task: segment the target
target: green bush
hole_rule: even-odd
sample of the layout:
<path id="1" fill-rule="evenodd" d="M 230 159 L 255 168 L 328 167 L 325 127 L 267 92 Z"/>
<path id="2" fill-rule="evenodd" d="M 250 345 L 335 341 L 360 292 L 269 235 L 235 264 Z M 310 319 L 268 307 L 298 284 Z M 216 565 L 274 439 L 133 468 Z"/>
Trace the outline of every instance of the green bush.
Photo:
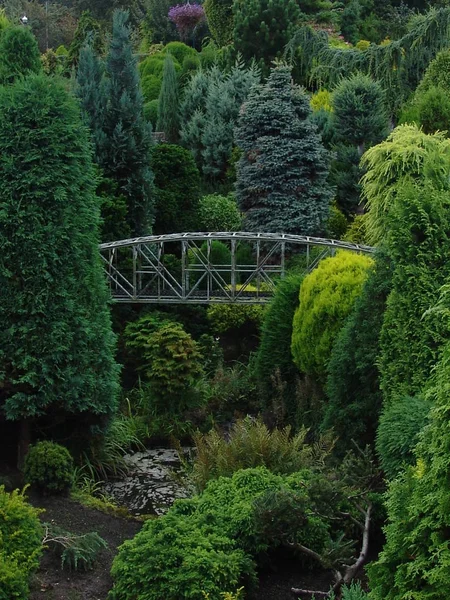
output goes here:
<path id="1" fill-rule="evenodd" d="M 74 468 L 73 459 L 69 452 L 65 447 L 50 441 L 42 441 L 31 446 L 25 458 L 24 469 L 24 477 L 26 482 L 36 487 L 44 493 L 55 494 L 63 493 L 68 491 L 72 485 Z"/>
<path id="2" fill-rule="evenodd" d="M 388 479 L 394 479 L 406 465 L 415 463 L 414 450 L 419 440 L 419 435 L 428 422 L 431 405 L 421 397 L 414 397 L 406 396 L 401 398 L 396 398 L 394 402 L 384 408 L 381 414 L 377 431 L 376 446 L 381 465 Z"/>
<path id="3" fill-rule="evenodd" d="M 287 277 L 278 284 L 273 298 L 264 316 L 261 331 L 261 341 L 258 349 L 255 370 L 259 389 L 262 396 L 262 405 L 269 407 L 271 402 L 274 398 L 279 387 L 277 379 L 281 378 L 283 383 L 282 392 L 283 412 L 288 421 L 292 424 L 296 411 L 295 392 L 298 375 L 298 371 L 293 361 L 291 351 L 291 345 L 293 318 L 299 302 L 299 292 L 303 275 L 292 275 Z"/>
<path id="4" fill-rule="evenodd" d="M 236 543 L 213 525 L 201 527 L 197 520 L 170 510 L 168 514 L 156 520 L 147 521 L 142 530 L 134 539 L 123 544 L 114 560 L 111 573 L 114 580 L 114 586 L 109 596 L 110 600 L 134 600 L 139 597 L 148 600 L 204 600 L 206 594 L 210 594 L 212 598 L 220 598 L 220 590 L 237 588 L 246 579 L 255 579 L 253 562 L 241 550 L 236 548 Z"/>
<path id="5" fill-rule="evenodd" d="M 265 311 L 265 307 L 261 305 L 231 304 L 211 304 L 207 310 L 207 317 L 210 323 L 212 331 L 218 335 L 239 331 L 244 329 L 256 332 L 262 324 Z"/>
<path id="6" fill-rule="evenodd" d="M 144 99 L 145 105 L 152 101 L 158 100 L 162 84 L 162 77 L 151 74 L 141 78 L 142 91 Z"/>
<path id="7" fill-rule="evenodd" d="M 153 150 L 151 158 L 151 167 L 154 174 L 154 179 L 157 195 L 155 224 L 153 230 L 156 234 L 180 232 L 196 230 L 198 203 L 200 192 L 200 174 L 191 153 L 186 149 L 174 144 L 158 144 Z"/>
<path id="8" fill-rule="evenodd" d="M 26 600 L 28 596 L 28 583 L 29 575 L 38 568 L 40 555 L 42 551 L 42 544 L 43 530 L 38 517 L 40 511 L 34 508 L 25 501 L 24 493 L 17 490 L 10 493 L 5 492 L 4 486 L 0 486 L 0 600 Z"/>
<path id="9" fill-rule="evenodd" d="M 197 51 L 193 48 L 179 41 L 170 42 L 164 47 L 163 54 L 170 53 L 175 60 L 178 65 L 182 65 L 186 58 L 191 58 L 195 60 L 198 56 Z"/>
<path id="10" fill-rule="evenodd" d="M 360 244 L 368 244 L 367 238 L 366 225 L 366 215 L 364 214 L 362 215 L 356 215 L 355 217 L 349 226 L 343 238 L 344 241 Z"/>
<path id="11" fill-rule="evenodd" d="M 159 103 L 158 99 L 154 99 L 149 101 L 144 104 L 144 116 L 147 121 L 151 123 L 153 130 L 156 130 L 156 126 L 158 115 L 158 103 Z"/>
<path id="12" fill-rule="evenodd" d="M 379 374 L 377 363 L 380 345 L 379 340 L 387 298 L 391 289 L 392 273 L 392 265 L 385 255 L 377 253 L 374 269 L 370 272 L 352 312 L 339 333 L 333 346 L 329 362 L 326 388 L 328 399 L 321 428 L 325 430 L 332 429 L 338 437 L 337 448 L 342 454 L 353 447 L 352 440 L 356 441 L 361 448 L 374 443 L 378 418 L 382 403 L 382 396 L 379 384 Z"/>
<path id="13" fill-rule="evenodd" d="M 322 260 L 317 268 L 305 277 L 301 285 L 299 297 L 300 301 L 299 306 L 294 315 L 292 339 L 292 353 L 294 361 L 301 372 L 322 378 L 325 376 L 333 344 L 347 317 L 350 313 L 366 279 L 369 269 L 373 264 L 373 260 L 367 256 L 341 251 L 336 256 Z"/>
<path id="14" fill-rule="evenodd" d="M 202 356 L 197 344 L 180 324 L 172 322 L 164 325 L 148 336 L 145 352 L 145 358 L 148 362 L 146 374 L 161 412 L 179 414 L 193 402 L 192 389 L 203 373 L 202 364 Z"/>
<path id="15" fill-rule="evenodd" d="M 199 215 L 200 227 L 201 231 L 214 232 L 240 231 L 242 223 L 242 216 L 240 212 L 235 199 L 232 195 L 224 196 L 217 194 L 210 194 L 201 198 L 199 204 Z"/>
<path id="16" fill-rule="evenodd" d="M 450 106 L 449 91 L 436 87 L 430 87 L 427 91 L 420 94 L 416 100 L 417 120 L 417 124 L 422 126 L 424 132 L 431 135 L 437 131 L 444 131 L 449 132 L 450 126 Z"/>
<path id="17" fill-rule="evenodd" d="M 348 222 L 343 212 L 339 209 L 335 203 L 333 203 L 330 208 L 330 212 L 328 220 L 326 226 L 326 233 L 329 238 L 338 240 L 342 239 L 348 227 Z"/>

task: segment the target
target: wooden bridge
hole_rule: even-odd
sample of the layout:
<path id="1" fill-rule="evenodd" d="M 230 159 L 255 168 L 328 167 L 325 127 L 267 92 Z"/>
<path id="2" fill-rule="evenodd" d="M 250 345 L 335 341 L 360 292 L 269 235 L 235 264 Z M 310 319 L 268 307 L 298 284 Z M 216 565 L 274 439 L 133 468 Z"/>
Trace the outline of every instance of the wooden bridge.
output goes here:
<path id="1" fill-rule="evenodd" d="M 263 304 L 270 301 L 278 281 L 285 276 L 287 268 L 295 259 L 297 271 L 309 272 L 326 256 L 334 255 L 337 249 L 369 254 L 375 251 L 372 247 L 336 240 L 288 234 L 237 232 L 201 232 L 146 236 L 101 244 L 100 249 L 112 296 L 115 301 L 123 303 L 193 303 L 197 304 L 228 303 Z"/>

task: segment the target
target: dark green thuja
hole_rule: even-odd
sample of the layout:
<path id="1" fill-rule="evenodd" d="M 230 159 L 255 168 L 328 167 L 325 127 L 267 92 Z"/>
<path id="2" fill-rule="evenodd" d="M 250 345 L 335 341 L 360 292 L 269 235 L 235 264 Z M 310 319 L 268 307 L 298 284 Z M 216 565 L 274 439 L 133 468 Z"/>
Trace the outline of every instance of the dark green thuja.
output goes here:
<path id="1" fill-rule="evenodd" d="M 37 42 L 31 31 L 23 27 L 9 27 L 5 29 L 0 37 L 0 84 L 11 84 L 16 80 L 31 74 L 36 74 L 42 71 L 42 65 Z"/>
<path id="2" fill-rule="evenodd" d="M 324 148 L 315 126 L 310 119 L 311 111 L 308 98 L 304 92 L 292 83 L 290 67 L 279 66 L 273 69 L 266 83 L 252 89 L 247 101 L 243 105 L 235 134 L 236 143 L 242 151 L 237 167 L 236 196 L 241 209 L 245 214 L 245 227 L 252 231 L 281 232 L 308 235 L 317 235 L 324 231 L 329 212 L 329 205 L 332 193 L 326 182 L 329 166 L 329 154 Z"/>
<path id="3" fill-rule="evenodd" d="M 26 422 L 51 413 L 53 421 L 73 415 L 83 415 L 83 427 L 87 433 L 91 423 L 98 423 L 115 409 L 118 386 L 118 367 L 114 361 L 115 339 L 111 329 L 107 290 L 98 252 L 99 230 L 98 200 L 95 196 L 95 173 L 91 157 L 88 131 L 82 124 L 77 103 L 58 81 L 42 76 L 33 76 L 10 87 L 0 88 L 0 243 L 2 250 L 0 261 L 0 408 L 4 419 Z"/>
<path id="4" fill-rule="evenodd" d="M 376 562 L 372 563 L 369 569 L 371 596 L 374 600 L 397 600 L 401 598 L 419 598 L 423 600 L 439 600 L 447 597 L 450 584 L 450 573 L 448 567 L 450 560 L 450 552 L 448 538 L 450 486 L 449 474 L 450 465 L 450 345 L 448 341 L 431 379 L 425 384 L 428 389 L 426 395 L 432 405 L 429 424 L 423 431 L 420 441 L 415 451 L 416 463 L 407 468 L 406 472 L 391 483 L 387 501 L 388 521 L 385 529 L 386 543 Z M 448 285 L 447 285 L 441 307 L 429 312 L 448 329 L 449 319 Z"/>
<path id="5" fill-rule="evenodd" d="M 360 295 L 356 300 L 354 308 L 334 342 L 329 363 L 326 389 L 328 398 L 321 427 L 324 430 L 332 429 L 338 437 L 337 450 L 343 453 L 352 448 L 352 439 L 362 447 L 374 443 L 377 423 L 382 403 L 382 394 L 379 387 L 379 373 L 377 363 L 380 345 L 379 341 L 387 297 L 391 289 L 392 271 L 392 264 L 385 254 L 378 253 L 373 270 L 371 270 Z"/>
<path id="6" fill-rule="evenodd" d="M 436 302 L 440 289 L 448 280 L 450 273 L 448 258 L 450 251 L 448 232 L 450 228 L 450 192 L 437 189 L 429 180 L 421 184 L 405 182 L 389 212 L 387 219 L 386 247 L 393 264 L 392 290 L 388 298 L 381 331 L 379 364 L 380 372 L 380 383 L 386 402 L 393 402 L 397 396 L 420 394 L 441 354 L 443 346 L 450 337 L 450 332 L 437 317 L 422 318 L 425 311 Z"/>

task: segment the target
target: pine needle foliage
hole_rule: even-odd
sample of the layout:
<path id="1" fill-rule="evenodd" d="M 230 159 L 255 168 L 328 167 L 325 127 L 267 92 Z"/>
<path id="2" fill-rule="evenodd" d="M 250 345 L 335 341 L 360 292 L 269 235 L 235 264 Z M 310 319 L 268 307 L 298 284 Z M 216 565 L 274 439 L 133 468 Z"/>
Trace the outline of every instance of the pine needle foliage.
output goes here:
<path id="1" fill-rule="evenodd" d="M 0 242 L 2 250 L 0 265 L 0 382 L 1 411 L 11 420 L 42 415 L 50 412 L 83 413 L 85 418 L 110 414 L 114 410 L 118 387 L 118 367 L 114 361 L 115 342 L 107 304 L 109 297 L 98 251 L 99 233 L 99 213 L 95 190 L 95 173 L 91 158 L 88 132 L 81 123 L 78 104 L 57 80 L 38 75 L 11 86 L 0 88 Z"/>
<path id="2" fill-rule="evenodd" d="M 385 141 L 369 149 L 362 157 L 362 166 L 367 170 L 362 179 L 363 195 L 369 210 L 366 219 L 366 230 L 368 242 L 374 245 L 379 244 L 386 234 L 386 218 L 391 208 L 396 202 L 396 197 L 408 178 L 414 182 L 421 183 L 428 179 L 436 189 L 448 189 L 450 169 L 450 141 L 446 139 L 443 133 L 428 135 L 414 125 L 400 125 L 391 133 Z"/>
<path id="3" fill-rule="evenodd" d="M 357 48 L 344 49 L 331 46 L 326 31 L 314 31 L 309 25 L 298 29 L 287 45 L 286 54 L 293 62 L 298 59 L 300 69 L 306 79 L 320 87 L 330 89 L 336 85 L 342 77 L 347 77 L 354 72 L 362 72 L 381 82 L 384 89 L 389 90 L 389 103 L 392 108 L 398 107 L 419 82 L 429 63 L 439 51 L 448 48 L 448 40 L 450 36 L 450 7 L 430 8 L 428 12 L 415 20 L 410 30 L 401 38 L 384 45 L 371 44 L 365 49 L 361 50 Z"/>
<path id="4" fill-rule="evenodd" d="M 177 143 L 179 135 L 179 98 L 178 79 L 171 53 L 167 53 L 164 60 L 162 83 L 161 89 L 158 100 L 158 116 L 156 129 L 160 132 L 164 132 L 167 143 Z"/>
<path id="5" fill-rule="evenodd" d="M 278 66 L 273 69 L 266 83 L 253 89 L 243 106 L 235 133 L 235 140 L 242 153 L 237 165 L 236 196 L 241 209 L 245 214 L 246 228 L 251 231 L 281 232 L 308 235 L 316 235 L 323 231 L 327 220 L 332 192 L 326 182 L 329 166 L 329 156 L 322 144 L 315 126 L 310 120 L 311 110 L 307 95 L 292 83 L 290 67 Z"/>
<path id="6" fill-rule="evenodd" d="M 105 176 L 118 183 L 118 192 L 127 198 L 129 224 L 133 235 L 148 234 L 154 219 L 153 176 L 149 166 L 152 141 L 150 125 L 145 122 L 143 111 L 143 97 L 140 84 L 136 58 L 133 54 L 130 36 L 131 31 L 128 25 L 128 11 L 118 10 L 114 12 L 112 37 L 105 63 L 106 82 L 104 88 L 106 102 L 101 135 L 97 141 L 99 164 L 103 168 Z"/>
<path id="7" fill-rule="evenodd" d="M 248 417 L 236 421 L 226 438 L 218 430 L 212 430 L 206 434 L 198 432 L 193 436 L 195 447 L 195 457 L 189 477 L 198 491 L 203 491 L 209 480 L 221 477 L 229 477 L 240 469 L 251 468 L 263 466 L 275 474 L 290 474 L 306 468 L 322 466 L 333 447 L 333 439 L 328 435 L 323 437 L 313 445 L 307 444 L 306 439 L 308 430 L 303 428 L 294 436 L 290 426 L 280 429 L 269 430 L 261 419 L 254 420 Z"/>

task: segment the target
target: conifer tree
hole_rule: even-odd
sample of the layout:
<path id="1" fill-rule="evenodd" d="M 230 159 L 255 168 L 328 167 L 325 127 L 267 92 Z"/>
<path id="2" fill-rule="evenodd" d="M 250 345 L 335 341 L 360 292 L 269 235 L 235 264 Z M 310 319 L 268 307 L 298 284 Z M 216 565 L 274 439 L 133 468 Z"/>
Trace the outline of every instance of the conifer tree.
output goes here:
<path id="1" fill-rule="evenodd" d="M 210 31 L 215 42 L 220 48 L 228 44 L 232 41 L 233 33 L 233 13 L 232 8 L 233 4 L 233 0 L 205 0 L 204 4 L 204 8 Z"/>
<path id="2" fill-rule="evenodd" d="M 77 103 L 56 80 L 37 74 L 0 91 L 0 244 L 2 251 L 0 267 L 0 411 L 3 418 L 24 423 L 50 413 L 54 419 L 82 413 L 84 429 L 113 411 L 118 390 L 118 368 L 113 359 L 115 344 L 107 304 L 108 294 L 98 252 L 99 213 L 95 190 L 95 175 L 92 163 L 87 129 L 82 125 Z M 24 441 L 29 428 L 23 426 Z"/>
<path id="3" fill-rule="evenodd" d="M 17 79 L 34 73 L 38 73 L 42 70 L 42 66 L 37 42 L 31 31 L 23 27 L 9 27 L 5 29 L 0 38 L 0 84 L 11 84 Z"/>
<path id="4" fill-rule="evenodd" d="M 247 0 L 243 2 L 235 0 L 233 5 L 234 21 L 234 45 L 237 51 L 247 60 L 256 59 L 260 64 L 268 69 L 274 60 L 281 57 L 285 47 L 295 32 L 301 17 L 301 13 L 296 0 Z"/>
<path id="5" fill-rule="evenodd" d="M 167 52 L 164 61 L 162 87 L 159 95 L 158 104 L 158 110 L 157 131 L 164 132 L 167 143 L 174 143 L 178 141 L 179 133 L 179 95 L 177 75 L 171 54 Z"/>
<path id="6" fill-rule="evenodd" d="M 106 97 L 102 137 L 98 144 L 98 159 L 106 177 L 110 178 L 118 184 L 118 192 L 126 197 L 128 205 L 128 215 L 129 223 L 133 235 L 149 234 L 154 217 L 153 184 L 153 176 L 149 167 L 152 142 L 150 125 L 145 122 L 143 111 L 143 99 L 135 57 L 133 55 L 130 37 L 130 30 L 127 25 L 128 15 L 127 11 L 116 10 L 113 19 L 113 33 L 105 65 L 106 83 L 104 87 Z"/>
<path id="7" fill-rule="evenodd" d="M 316 235 L 323 232 L 328 215 L 332 191 L 326 185 L 329 165 L 329 156 L 322 144 L 315 127 L 309 118 L 311 111 L 307 95 L 292 83 L 290 69 L 284 65 L 273 69 L 266 83 L 254 89 L 243 106 L 235 135 L 236 142 L 242 153 L 237 166 L 237 180 L 236 184 L 237 200 L 246 216 L 246 228 L 253 231 L 281 232 L 310 235 Z"/>

